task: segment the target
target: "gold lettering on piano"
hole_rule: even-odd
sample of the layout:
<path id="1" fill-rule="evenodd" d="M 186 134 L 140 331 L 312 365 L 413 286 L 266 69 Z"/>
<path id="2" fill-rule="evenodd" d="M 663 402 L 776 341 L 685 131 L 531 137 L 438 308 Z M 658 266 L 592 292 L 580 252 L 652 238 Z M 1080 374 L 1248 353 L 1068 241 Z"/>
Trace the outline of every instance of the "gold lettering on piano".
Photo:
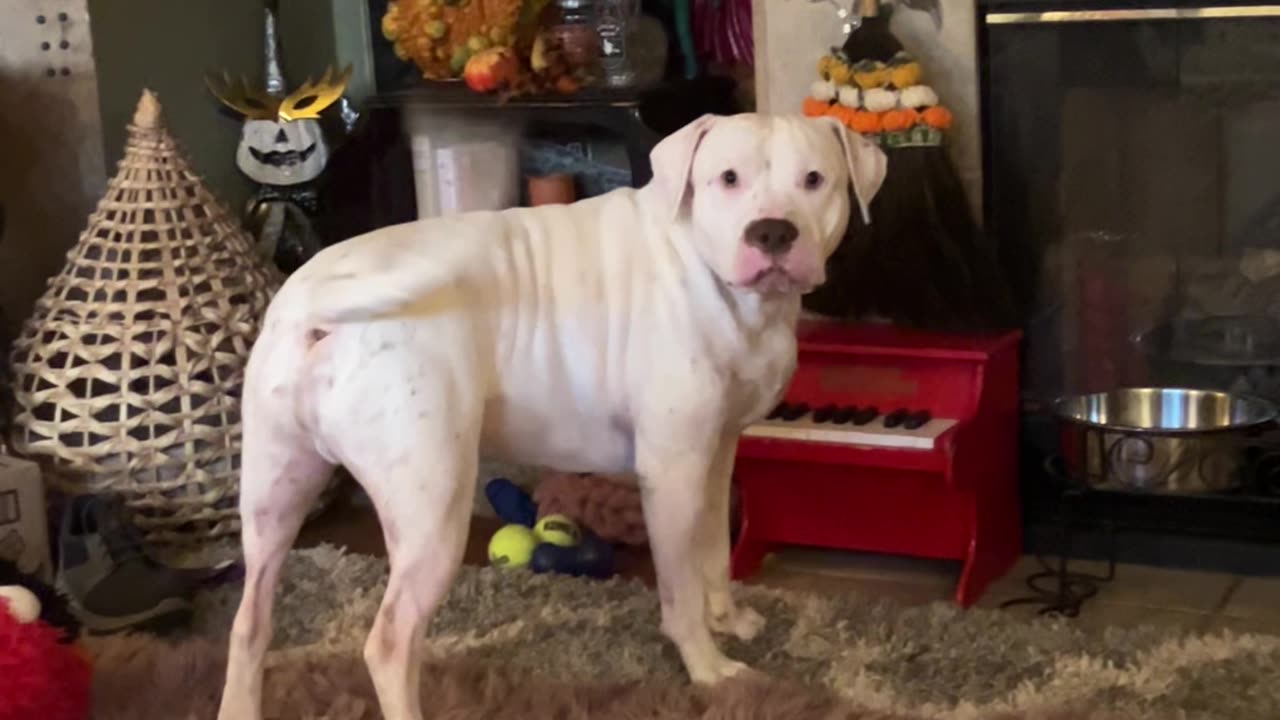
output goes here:
<path id="1" fill-rule="evenodd" d="M 903 371 L 899 368 L 876 366 L 846 366 L 834 368 L 822 368 L 819 375 L 819 384 L 822 391 L 841 392 L 851 392 L 872 390 L 877 394 L 907 397 L 916 395 L 918 391 L 918 382 L 905 377 Z"/>

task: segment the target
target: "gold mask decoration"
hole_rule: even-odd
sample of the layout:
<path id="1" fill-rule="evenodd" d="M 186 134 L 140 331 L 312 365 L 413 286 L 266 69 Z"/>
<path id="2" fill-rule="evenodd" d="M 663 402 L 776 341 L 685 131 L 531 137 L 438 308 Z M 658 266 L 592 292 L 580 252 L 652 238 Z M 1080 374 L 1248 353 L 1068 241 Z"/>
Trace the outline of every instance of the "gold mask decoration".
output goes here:
<path id="1" fill-rule="evenodd" d="M 269 120 L 288 122 L 304 119 L 318 119 L 321 112 L 342 97 L 353 68 L 349 65 L 336 75 L 333 67 L 328 68 L 318 82 L 307 81 L 285 97 L 278 97 L 260 89 L 255 89 L 243 78 L 234 78 L 228 73 L 206 75 L 206 83 L 209 89 L 219 101 L 249 120 Z"/>

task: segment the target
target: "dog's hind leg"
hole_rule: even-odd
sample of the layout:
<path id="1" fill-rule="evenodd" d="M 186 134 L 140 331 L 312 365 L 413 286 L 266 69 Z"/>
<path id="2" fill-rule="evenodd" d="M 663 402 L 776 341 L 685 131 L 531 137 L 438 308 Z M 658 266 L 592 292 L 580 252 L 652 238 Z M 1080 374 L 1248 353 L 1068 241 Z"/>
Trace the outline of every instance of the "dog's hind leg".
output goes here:
<path id="1" fill-rule="evenodd" d="M 462 563 L 469 527 L 478 469 L 478 422 L 467 423 L 467 413 L 445 413 L 437 409 L 433 414 L 443 425 L 415 427 L 413 433 L 397 433 L 399 447 L 381 447 L 381 458 L 372 458 L 354 471 L 374 501 L 387 544 L 390 574 L 384 598 L 365 646 L 364 655 L 384 717 L 388 720 L 422 720 L 420 683 L 423 637 L 427 624 L 448 591 Z"/>
<path id="2" fill-rule="evenodd" d="M 330 477 L 333 467 L 312 449 L 302 446 L 297 440 L 258 425 L 250 407 L 246 402 L 240 498 L 242 537 L 246 578 L 242 597 L 231 632 L 226 679 L 218 719 L 223 720 L 260 720 L 264 657 L 272 636 L 272 607 L 281 567 L 305 517 Z"/>

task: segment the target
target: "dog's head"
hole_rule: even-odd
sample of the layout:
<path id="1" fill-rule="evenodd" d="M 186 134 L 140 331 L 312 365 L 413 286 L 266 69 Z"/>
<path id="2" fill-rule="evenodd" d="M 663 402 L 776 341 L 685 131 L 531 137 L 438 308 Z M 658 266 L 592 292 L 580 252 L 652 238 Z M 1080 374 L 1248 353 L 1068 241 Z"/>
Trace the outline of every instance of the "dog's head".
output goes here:
<path id="1" fill-rule="evenodd" d="M 674 216 L 689 222 L 698 252 L 712 270 L 727 284 L 768 294 L 808 292 L 825 281 L 825 262 L 839 243 L 849 221 L 851 187 L 865 219 L 869 220 L 868 206 L 883 181 L 887 160 L 882 150 L 832 119 L 746 114 L 728 117 L 706 115 L 661 141 L 651 155 L 656 189 Z"/>

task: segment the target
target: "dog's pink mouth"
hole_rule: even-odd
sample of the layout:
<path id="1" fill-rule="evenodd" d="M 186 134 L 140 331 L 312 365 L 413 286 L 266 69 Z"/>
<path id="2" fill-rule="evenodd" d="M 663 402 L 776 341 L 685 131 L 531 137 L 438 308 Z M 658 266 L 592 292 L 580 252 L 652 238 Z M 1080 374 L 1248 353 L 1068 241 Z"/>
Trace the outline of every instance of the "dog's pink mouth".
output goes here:
<path id="1" fill-rule="evenodd" d="M 786 294 L 803 291 L 808 285 L 794 277 L 782 265 L 773 265 L 759 271 L 748 281 L 741 284 L 747 288 L 765 294 Z"/>
<path id="2" fill-rule="evenodd" d="M 754 247 L 746 247 L 740 253 L 737 259 L 734 275 L 736 286 L 766 294 L 790 294 L 807 292 L 821 282 L 821 268 L 805 247 L 795 247 L 785 254 L 769 255 Z"/>

